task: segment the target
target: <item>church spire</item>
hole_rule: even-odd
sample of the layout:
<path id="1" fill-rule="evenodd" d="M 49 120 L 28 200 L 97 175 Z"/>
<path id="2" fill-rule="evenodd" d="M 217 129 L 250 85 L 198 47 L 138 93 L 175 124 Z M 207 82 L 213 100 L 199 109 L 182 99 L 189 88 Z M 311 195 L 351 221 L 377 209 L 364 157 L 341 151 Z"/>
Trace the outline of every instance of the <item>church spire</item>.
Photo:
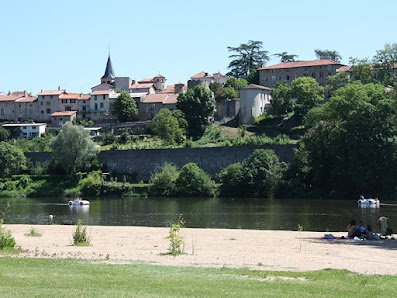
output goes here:
<path id="1" fill-rule="evenodd" d="M 101 79 L 114 79 L 115 77 L 114 71 L 113 69 L 111 60 L 110 56 L 110 52 L 109 50 L 109 54 L 107 63 L 104 75 Z"/>

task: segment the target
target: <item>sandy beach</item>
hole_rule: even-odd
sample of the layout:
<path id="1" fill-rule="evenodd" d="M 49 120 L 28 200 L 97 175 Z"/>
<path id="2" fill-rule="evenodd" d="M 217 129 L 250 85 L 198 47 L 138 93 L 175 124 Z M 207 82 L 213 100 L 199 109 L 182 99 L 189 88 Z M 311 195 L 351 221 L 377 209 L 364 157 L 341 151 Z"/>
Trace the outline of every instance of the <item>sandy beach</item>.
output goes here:
<path id="1" fill-rule="evenodd" d="M 290 271 L 309 271 L 327 268 L 344 269 L 364 274 L 397 274 L 397 240 L 366 241 L 344 240 L 329 240 L 321 239 L 325 233 L 313 232 L 226 229 L 183 229 L 182 234 L 185 238 L 184 254 L 177 256 L 164 255 L 169 249 L 168 228 L 112 226 L 89 226 L 87 230 L 91 240 L 91 246 L 85 247 L 77 247 L 72 245 L 72 236 L 76 226 L 48 225 L 33 225 L 36 230 L 42 233 L 42 237 L 29 237 L 24 235 L 31 230 L 31 225 L 5 225 L 12 233 L 18 245 L 25 251 L 18 256 L 31 257 L 69 258 L 95 260 L 101 260 L 112 263 L 124 263 L 143 262 L 157 265 L 244 268 L 263 270 Z M 334 231 L 333 235 L 339 237 L 347 233 Z"/>

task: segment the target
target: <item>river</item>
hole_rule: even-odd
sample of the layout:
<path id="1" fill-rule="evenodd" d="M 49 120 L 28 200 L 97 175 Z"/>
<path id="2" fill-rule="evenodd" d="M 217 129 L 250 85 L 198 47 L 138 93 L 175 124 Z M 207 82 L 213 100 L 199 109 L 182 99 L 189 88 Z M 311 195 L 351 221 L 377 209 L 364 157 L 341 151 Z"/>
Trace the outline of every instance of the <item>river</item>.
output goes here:
<path id="1" fill-rule="evenodd" d="M 198 228 L 257 229 L 274 230 L 297 230 L 299 224 L 305 231 L 343 231 L 351 219 L 362 220 L 365 224 L 370 224 L 376 230 L 377 219 L 381 216 L 390 217 L 391 227 L 397 223 L 397 202 L 381 202 L 389 205 L 383 205 L 378 209 L 368 209 L 358 208 L 356 200 L 326 200 L 284 199 L 254 199 L 248 200 L 212 198 L 208 199 L 186 198 L 114 198 L 90 199 L 90 206 L 78 206 L 72 207 L 67 205 L 68 198 L 34 199 L 29 198 L 17 199 L 10 199 L 0 198 L 0 209 L 4 209 L 7 203 L 10 202 L 10 210 L 6 213 L 5 223 L 20 224 L 74 224 L 80 219 L 87 225 L 105 225 L 166 227 L 175 222 L 181 214 L 186 223 L 185 227 Z"/>

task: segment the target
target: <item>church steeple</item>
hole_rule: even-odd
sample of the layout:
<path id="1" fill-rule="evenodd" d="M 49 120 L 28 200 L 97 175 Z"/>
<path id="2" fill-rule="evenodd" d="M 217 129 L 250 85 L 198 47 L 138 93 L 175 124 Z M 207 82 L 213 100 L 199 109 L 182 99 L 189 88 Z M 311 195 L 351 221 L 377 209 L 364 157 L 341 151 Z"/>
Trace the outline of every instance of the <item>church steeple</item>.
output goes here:
<path id="1" fill-rule="evenodd" d="M 101 81 L 102 83 L 113 84 L 114 82 L 115 76 L 110 56 L 110 51 L 109 54 L 106 67 L 105 72 L 102 78 L 101 77 Z"/>

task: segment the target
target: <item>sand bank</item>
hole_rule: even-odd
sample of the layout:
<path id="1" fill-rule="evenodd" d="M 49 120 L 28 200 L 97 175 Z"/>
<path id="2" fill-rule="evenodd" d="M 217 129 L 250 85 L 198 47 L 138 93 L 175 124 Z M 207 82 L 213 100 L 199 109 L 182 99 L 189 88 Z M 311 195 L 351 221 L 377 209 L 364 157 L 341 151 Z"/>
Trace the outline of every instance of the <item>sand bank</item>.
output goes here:
<path id="1" fill-rule="evenodd" d="M 6 225 L 12 232 L 18 245 L 28 252 L 21 254 L 27 257 L 36 257 L 98 259 L 114 263 L 126 263 L 140 261 L 158 265 L 185 266 L 247 268 L 260 270 L 295 271 L 307 271 L 328 268 L 345 269 L 365 274 L 397 274 L 397 260 L 396 256 L 397 240 L 369 241 L 339 240 L 326 240 L 320 239 L 325 233 L 317 232 L 219 229 L 183 229 L 182 233 L 185 238 L 185 254 L 174 257 L 169 255 L 164 255 L 169 249 L 168 228 L 111 226 L 89 226 L 87 231 L 91 238 L 91 247 L 77 247 L 72 245 L 72 236 L 76 226 L 47 225 L 33 225 L 34 228 L 42 233 L 42 237 L 28 237 L 24 235 L 30 231 L 31 225 Z M 342 236 L 346 234 L 342 232 L 333 232 L 334 236 Z"/>

